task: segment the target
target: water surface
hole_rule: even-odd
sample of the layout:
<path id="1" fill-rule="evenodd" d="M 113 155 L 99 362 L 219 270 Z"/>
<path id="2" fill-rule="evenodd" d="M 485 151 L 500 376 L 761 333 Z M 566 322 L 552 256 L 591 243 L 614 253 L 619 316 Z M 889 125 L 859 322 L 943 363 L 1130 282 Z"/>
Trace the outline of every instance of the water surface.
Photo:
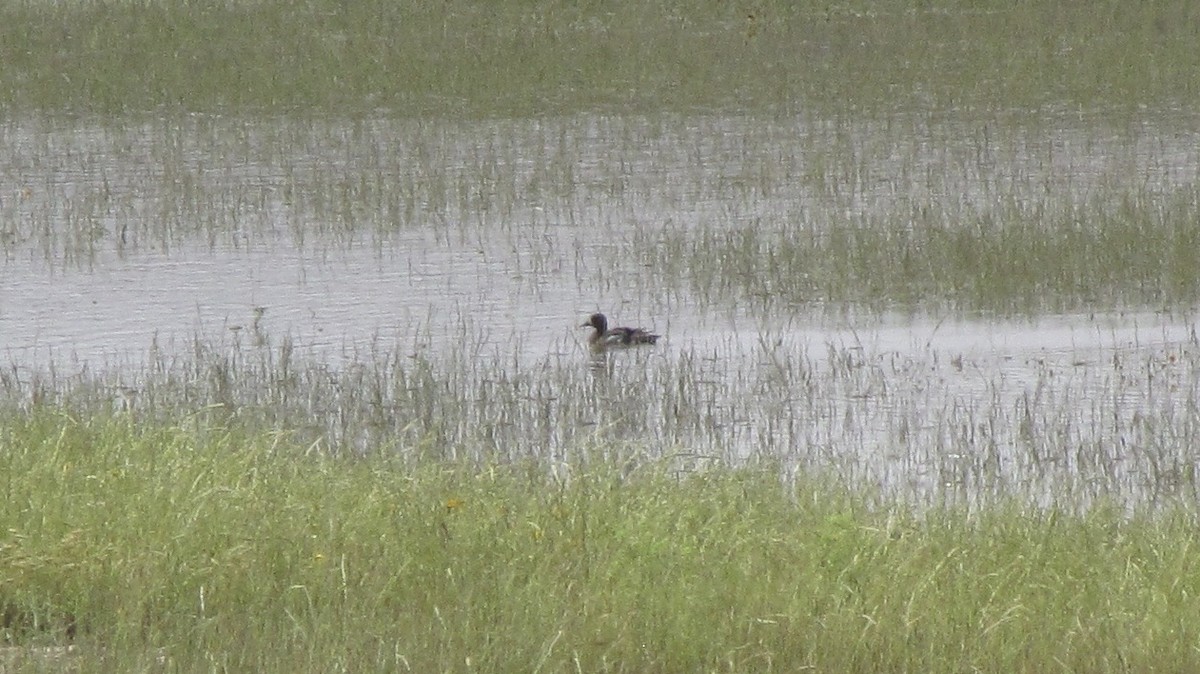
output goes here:
<path id="1" fill-rule="evenodd" d="M 632 430 L 666 450 L 745 456 L 770 450 L 797 464 L 932 495 L 988 487 L 1050 498 L 1065 484 L 1106 476 L 1094 492 L 1145 493 L 1145 470 L 1128 445 L 1145 432 L 1138 420 L 1172 418 L 1196 394 L 1194 318 L 1186 308 L 1112 307 L 1093 312 L 1005 317 L 924 307 L 869 308 L 831 303 L 745 305 L 668 277 L 640 262 L 663 233 L 729 227 L 835 226 L 849 217 L 892 223 L 933 207 L 947 220 L 977 218 L 1004 204 L 1067 209 L 1173 194 L 1196 185 L 1200 147 L 1190 120 L 1174 112 L 1115 122 L 1102 114 L 1014 114 L 830 119 L 732 116 L 603 117 L 476 121 L 418 120 L 311 121 L 201 117 L 114 123 L 87 119 L 11 120 L 2 130 L 0 225 L 4 282 L 0 292 L 0 352 L 26 383 L 45 368 L 94 375 L 116 387 L 145 388 L 147 354 L 194 353 L 198 341 L 270 358 L 285 346 L 308 363 L 343 371 L 385 344 L 387 352 L 458 368 L 474 362 L 487 377 L 455 374 L 466 399 L 497 373 L 553 372 L 559 397 L 598 373 L 640 387 L 646 412 Z M 593 310 L 666 334 L 661 346 L 596 368 L 578 324 Z M 579 429 L 536 438 L 554 444 L 627 428 L 596 407 L 591 415 L 573 411 L 538 423 Z M 1029 445 L 1034 431 L 1064 434 L 1044 462 Z M 1107 458 L 1081 478 L 1081 451 L 1094 443 Z M 693 386 L 687 412 L 661 389 Z M 686 428 L 662 420 L 669 414 L 708 419 Z"/>

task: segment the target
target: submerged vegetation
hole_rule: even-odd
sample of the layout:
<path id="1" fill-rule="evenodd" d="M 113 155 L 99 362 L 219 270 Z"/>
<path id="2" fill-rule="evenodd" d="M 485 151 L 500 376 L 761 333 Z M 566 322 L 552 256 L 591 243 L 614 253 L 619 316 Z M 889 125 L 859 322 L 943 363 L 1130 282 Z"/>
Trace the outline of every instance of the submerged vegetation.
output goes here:
<path id="1" fill-rule="evenodd" d="M 0 601 L 4 638 L 31 646 L 23 651 L 0 651 L 7 667 L 45 668 L 50 660 L 75 671 L 149 670 L 360 671 L 890 671 L 1189 670 L 1200 666 L 1194 599 L 1200 589 L 1194 515 L 1173 509 L 1146 517 L 1101 507 L 1082 517 L 1001 506 L 975 513 L 953 508 L 914 513 L 812 478 L 781 485 L 778 466 L 675 472 L 649 459 L 633 472 L 605 460 L 582 458 L 550 475 L 540 463 L 510 462 L 470 465 L 404 460 L 405 453 L 341 460 L 294 443 L 287 434 L 244 434 L 217 427 L 185 429 L 106 417 L 70 417 L 49 407 L 24 418 L 5 417 L 0 435 L 2 554 Z M 60 642 L 68 632 L 77 646 L 66 654 L 39 647 Z"/>
<path id="2" fill-rule="evenodd" d="M 775 313 L 817 305 L 1027 315 L 1050 311 L 1102 311 L 1140 306 L 1187 310 L 1200 288 L 1200 153 L 1200 142 L 1186 117 L 1156 116 L 1134 131 L 1120 132 L 1108 117 L 1082 122 L 1068 115 L 939 121 L 930 113 L 832 121 L 816 116 L 592 116 L 487 121 L 245 119 L 216 117 L 13 124 L 9 174 L 19 190 L 0 201 L 0 254 L 9 260 L 29 258 L 52 269 L 91 269 L 141 255 L 182 251 L 200 254 L 285 248 L 315 259 L 346 252 L 388 258 L 416 248 L 450 256 L 470 247 L 500 259 L 525 293 L 540 293 L 548 280 L 599 296 L 614 284 L 639 290 L 638 302 L 658 314 L 669 298 L 685 297 L 709 304 L 733 301 Z M 1179 139 L 1180 148 L 1160 142 L 1163 135 Z"/>
<path id="3" fill-rule="evenodd" d="M 901 351 L 862 342 L 851 332 L 840 342 L 806 343 L 791 324 L 761 331 L 752 344 L 658 347 L 633 353 L 586 355 L 585 345 L 532 359 L 494 351 L 465 324 L 438 353 L 424 353 L 419 343 L 377 344 L 348 353 L 339 365 L 264 332 L 256 345 L 236 336 L 225 342 L 194 342 L 190 356 L 165 352 L 139 365 L 90 372 L 15 366 L 0 372 L 0 407 L 19 419 L 48 407 L 85 420 L 113 414 L 134 424 L 226 429 L 245 434 L 280 434 L 316 453 L 341 457 L 397 455 L 397 460 L 471 466 L 533 463 L 548 470 L 592 457 L 633 468 L 650 459 L 681 471 L 765 463 L 784 467 L 786 474 L 816 472 L 849 485 L 869 484 L 893 502 L 920 509 L 945 504 L 985 507 L 1009 502 L 1081 513 L 1100 503 L 1155 510 L 1200 496 L 1200 480 L 1190 453 L 1200 442 L 1200 345 L 1194 332 L 1172 344 L 1138 347 L 1136 341 L 1159 342 L 1161 325 L 1149 323 L 1108 345 L 1061 352 L 1043 351 L 1015 362 L 1010 356 L 929 348 Z M 1113 328 L 1097 321 L 1083 331 L 1107 332 Z M 930 341 L 951 325 L 918 337 Z"/>
<path id="4" fill-rule="evenodd" d="M 645 264 L 659 271 L 664 279 L 689 282 L 696 295 L 753 302 L 768 307 L 814 303 L 847 303 L 884 308 L 946 308 L 956 311 L 1020 314 L 1108 309 L 1127 306 L 1190 307 L 1200 293 L 1200 194 L 1194 186 L 1160 197 L 1145 196 L 1111 205 L 1089 204 L 1058 213 L 1038 212 L 1043 204 L 1008 204 L 961 222 L 956 216 L 920 208 L 903 220 L 868 215 L 843 222 L 784 222 L 770 226 L 709 226 L 696 231 L 666 231 L 655 244 L 638 247 Z"/>

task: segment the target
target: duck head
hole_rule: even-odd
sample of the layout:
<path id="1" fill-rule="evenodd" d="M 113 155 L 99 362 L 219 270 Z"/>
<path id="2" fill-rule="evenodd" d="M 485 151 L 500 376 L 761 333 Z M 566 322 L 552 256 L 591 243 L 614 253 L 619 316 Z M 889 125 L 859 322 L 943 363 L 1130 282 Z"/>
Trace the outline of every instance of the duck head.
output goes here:
<path id="1" fill-rule="evenodd" d="M 591 315 L 588 321 L 579 327 L 593 327 L 599 334 L 603 334 L 607 332 L 607 319 L 605 315 L 601 313 L 596 313 Z"/>

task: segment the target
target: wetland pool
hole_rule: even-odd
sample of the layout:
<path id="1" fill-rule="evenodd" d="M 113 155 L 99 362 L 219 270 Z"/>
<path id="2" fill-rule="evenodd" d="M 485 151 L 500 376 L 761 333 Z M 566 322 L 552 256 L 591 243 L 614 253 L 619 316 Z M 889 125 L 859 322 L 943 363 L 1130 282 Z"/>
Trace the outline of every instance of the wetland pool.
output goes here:
<path id="1" fill-rule="evenodd" d="M 1005 315 L 962 307 L 847 303 L 830 293 L 809 301 L 749 301 L 702 284 L 646 264 L 646 251 L 671 236 L 733 228 L 822 231 L 871 221 L 922 227 L 915 214 L 936 211 L 940 224 L 995 214 L 1015 202 L 1026 212 L 1120 209 L 1131 200 L 1173 199 L 1195 189 L 1200 153 L 1193 119 L 1173 113 L 1114 123 L 1098 113 L 974 118 L 967 114 L 852 120 L 740 116 L 576 117 L 485 121 L 244 119 L 201 116 L 121 122 L 69 119 L 10 120 L 4 128 L 0 202 L 0 347 L 9 404 L 28 404 L 35 389 L 65 398 L 85 388 L 112 406 L 150 414 L 222 404 L 281 427 L 299 426 L 329 445 L 361 452 L 433 438 L 447 457 L 534 456 L 564 463 L 588 446 L 636 443 L 691 470 L 707 461 L 766 457 L 792 469 L 831 473 L 924 501 L 1018 495 L 1043 503 L 1113 498 L 1131 505 L 1194 497 L 1200 390 L 1195 319 L 1190 307 L 1138 305 Z M 659 347 L 597 358 L 589 355 L 579 323 L 594 310 L 665 334 Z"/>

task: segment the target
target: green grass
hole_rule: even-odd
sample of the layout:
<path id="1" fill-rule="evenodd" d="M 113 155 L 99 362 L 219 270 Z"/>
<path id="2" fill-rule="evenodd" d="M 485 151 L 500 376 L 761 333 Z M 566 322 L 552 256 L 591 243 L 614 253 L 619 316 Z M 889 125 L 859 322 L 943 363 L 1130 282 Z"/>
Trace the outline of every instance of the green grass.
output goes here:
<path id="1" fill-rule="evenodd" d="M 379 110 L 492 115 L 617 107 L 621 109 L 772 106 L 830 109 L 856 109 L 1074 106 L 1195 103 L 1200 59 L 1193 47 L 1200 27 L 1196 5 L 1180 0 L 1133 3 L 884 2 L 639 2 L 579 3 L 556 0 L 493 3 L 451 2 L 207 2 L 7 2 L 0 6 L 0 107 L 101 112 L 163 109 L 253 111 L 266 109 L 353 114 Z"/>
<path id="2" fill-rule="evenodd" d="M 0 373 L 0 670 L 361 671 L 1192 671 L 1200 665 L 1194 507 L 1195 477 L 1195 344 L 1050 360 L 1026 381 L 948 353 L 910 361 L 831 343 L 824 361 L 764 333 L 753 357 L 736 361 L 685 348 L 640 367 L 595 373 L 572 355 L 527 366 L 473 354 L 467 329 L 439 359 L 409 358 L 405 344 L 338 371 L 294 355 L 290 341 L 163 354 L 144 370 L 43 374 L 14 366 Z M 1171 135 L 1142 121 L 1191 128 L 1168 113 L 1196 107 L 1199 21 L 1194 3 L 814 3 L 326 2 L 4 2 L 0 10 L 0 106 L 12 113 L 14 191 L 4 200 L 0 244 L 6 258 L 89 268 L 128 253 L 215 250 L 283 239 L 318 258 L 324 246 L 374 245 L 382 254 L 407 227 L 435 228 L 438 245 L 532 249 L 518 266 L 534 289 L 545 278 L 597 294 L 613 276 L 637 286 L 640 304 L 761 302 L 769 312 L 810 302 L 1009 312 L 1188 303 L 1197 289 L 1196 191 L 1187 184 L 1143 185 L 1141 174 L 1186 174 L 1186 158 L 1138 147 Z M 855 486 L 920 473 L 942 499 L 975 504 L 919 509 Z M 1054 139 L 1043 146 L 1039 126 L 1068 128 L 1068 165 L 1103 168 L 1058 180 Z M 596 228 L 606 245 L 543 242 L 528 226 Z M 116 383 L 137 387 L 131 412 L 113 414 Z M 536 116 L 479 127 L 455 123 L 462 116 Z M 762 462 L 736 460 L 747 436 L 761 443 Z M 786 479 L 797 464 L 839 473 Z M 549 271 L 574 258 L 575 279 Z M 978 380 L 985 396 L 951 389 Z M 862 452 L 888 439 L 876 463 Z"/>
<path id="3" fill-rule="evenodd" d="M 707 225 L 692 231 L 674 230 L 648 236 L 631 250 L 667 284 L 678 284 L 700 297 L 754 303 L 767 307 L 846 303 L 879 308 L 1033 315 L 1135 306 L 1188 308 L 1200 291 L 1200 201 L 1195 188 L 1183 188 L 1166 195 L 1121 194 L 1114 203 L 1090 203 L 1066 208 L 1042 202 L 1004 204 L 974 215 L 954 214 L 935 202 L 914 208 L 907 217 L 897 214 L 821 220 L 802 213 L 796 221 L 757 222 L 749 226 Z"/>
<path id="4" fill-rule="evenodd" d="M 713 463 L 737 466 L 748 460 L 820 468 L 847 484 L 874 484 L 897 500 L 925 507 L 946 502 L 997 505 L 1012 496 L 1080 512 L 1105 501 L 1133 509 L 1197 498 L 1193 448 L 1200 444 L 1200 351 L 1195 338 L 1174 328 L 1182 318 L 1133 314 L 1066 321 L 1081 341 L 1080 346 L 983 352 L 969 344 L 935 346 L 961 324 L 923 322 L 911 330 L 911 347 L 877 337 L 871 325 L 833 336 L 808 337 L 792 322 L 731 340 L 661 345 L 657 348 L 589 361 L 582 345 L 534 358 L 494 353 L 467 323 L 436 353 L 418 354 L 425 335 L 391 344 L 380 338 L 331 367 L 326 355 L 262 333 L 262 345 L 244 344 L 245 332 L 218 343 L 195 338 L 192 354 L 164 348 L 137 364 L 110 364 L 91 372 L 14 365 L 0 371 L 0 410 L 9 415 L 54 408 L 82 418 L 104 417 L 120 410 L 141 424 L 226 427 L 248 435 L 286 433 L 292 443 L 335 458 L 396 453 L 412 461 L 551 464 L 602 451 L 614 463 L 665 460 L 681 470 Z M 1089 332 L 1121 331 L 1094 344 Z M 631 453 L 624 438 L 638 438 L 644 445 Z M 964 324 L 976 341 L 979 325 Z"/>
<path id="5" fill-rule="evenodd" d="M 4 652 L 30 669 L 45 665 L 48 644 L 75 643 L 69 657 L 81 672 L 151 668 L 163 660 L 171 670 L 298 671 L 795 671 L 807 667 L 822 671 L 1188 671 L 1200 665 L 1194 598 L 1200 590 L 1194 512 L 1175 508 L 1133 516 L 1100 506 L 1079 517 L 1003 504 L 975 512 L 941 508 L 918 514 L 865 494 L 806 479 L 785 488 L 777 466 L 675 473 L 651 462 L 627 475 L 603 461 L 581 462 L 556 479 L 537 463 L 462 463 L 403 461 L 400 454 L 342 461 L 295 444 L 284 434 L 246 435 L 213 428 L 140 427 L 121 417 L 75 418 L 47 409 L 32 415 L 6 415 L 0 434 L 0 610 L 3 641 L 29 649 Z"/>
<path id="6" fill-rule="evenodd" d="M 637 288 L 639 305 L 673 294 L 704 305 L 735 300 L 776 314 L 781 306 L 848 304 L 933 312 L 945 310 L 1010 314 L 1190 305 L 1200 287 L 1200 212 L 1194 162 L 1162 138 L 1188 133 L 1181 117 L 1160 110 L 1133 124 L 1121 115 L 1099 114 L 1086 120 L 986 114 L 946 120 L 931 114 L 847 119 L 651 115 L 463 122 L 378 119 L 359 123 L 338 120 L 207 118 L 150 122 L 134 116 L 99 123 L 23 121 L 13 153 L 16 189 L 0 205 L 0 257 L 39 260 L 56 270 L 105 268 L 146 252 L 198 255 L 244 248 L 299 250 L 317 260 L 334 253 L 403 255 L 420 231 L 422 250 L 479 248 L 515 267 L 530 294 L 544 283 L 575 283 L 584 297 L 602 295 L 615 285 Z"/>

